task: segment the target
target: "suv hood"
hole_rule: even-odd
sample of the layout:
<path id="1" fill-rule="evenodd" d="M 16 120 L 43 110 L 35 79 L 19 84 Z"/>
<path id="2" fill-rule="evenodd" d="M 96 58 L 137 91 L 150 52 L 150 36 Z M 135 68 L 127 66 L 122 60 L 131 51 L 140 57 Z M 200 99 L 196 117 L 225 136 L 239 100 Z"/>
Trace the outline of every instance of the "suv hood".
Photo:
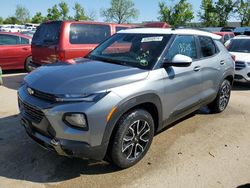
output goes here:
<path id="1" fill-rule="evenodd" d="M 150 71 L 137 68 L 131 67 L 115 64 L 108 63 L 86 59 L 78 59 L 76 64 L 70 64 L 61 62 L 46 66 L 43 66 L 37 69 L 25 77 L 25 82 L 32 88 L 44 92 L 52 94 L 71 94 L 92 93 L 105 90 L 126 84 L 145 79 Z"/>
<path id="2" fill-rule="evenodd" d="M 230 52 L 230 54 L 235 55 L 236 61 L 239 61 L 250 62 L 250 53 L 246 53 L 236 52 Z"/>

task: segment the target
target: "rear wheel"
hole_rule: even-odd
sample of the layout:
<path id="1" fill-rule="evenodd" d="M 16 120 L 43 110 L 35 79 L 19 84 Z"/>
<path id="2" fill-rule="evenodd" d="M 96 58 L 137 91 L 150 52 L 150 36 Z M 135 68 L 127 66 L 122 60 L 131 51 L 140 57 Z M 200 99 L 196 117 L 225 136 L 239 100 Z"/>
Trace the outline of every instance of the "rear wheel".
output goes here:
<path id="1" fill-rule="evenodd" d="M 141 109 L 137 109 L 126 114 L 121 118 L 117 126 L 118 127 L 114 136 L 113 143 L 112 143 L 110 156 L 114 164 L 121 168 L 127 168 L 134 165 L 138 162 L 144 157 L 148 150 L 152 142 L 154 134 L 154 122 L 151 114 L 146 111 Z"/>
<path id="2" fill-rule="evenodd" d="M 211 112 L 215 113 L 219 113 L 225 110 L 228 104 L 230 98 L 231 92 L 231 84 L 228 80 L 224 80 L 221 85 L 219 91 L 215 100 L 211 103 L 208 106 L 211 111 Z"/>
<path id="3" fill-rule="evenodd" d="M 32 60 L 32 56 L 30 56 L 26 59 L 24 67 L 27 72 L 31 72 L 32 70 L 30 64 Z"/>

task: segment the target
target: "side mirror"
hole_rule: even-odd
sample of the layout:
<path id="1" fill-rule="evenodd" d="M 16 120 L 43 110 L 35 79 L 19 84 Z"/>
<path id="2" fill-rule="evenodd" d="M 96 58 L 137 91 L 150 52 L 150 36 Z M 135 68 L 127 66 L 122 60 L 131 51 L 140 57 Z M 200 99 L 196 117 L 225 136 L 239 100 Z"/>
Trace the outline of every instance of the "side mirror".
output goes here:
<path id="1" fill-rule="evenodd" d="M 193 60 L 189 57 L 181 54 L 176 54 L 173 58 L 171 62 L 167 61 L 164 61 L 163 63 L 163 67 L 175 66 L 176 67 L 187 67 L 191 65 L 192 61 Z"/>

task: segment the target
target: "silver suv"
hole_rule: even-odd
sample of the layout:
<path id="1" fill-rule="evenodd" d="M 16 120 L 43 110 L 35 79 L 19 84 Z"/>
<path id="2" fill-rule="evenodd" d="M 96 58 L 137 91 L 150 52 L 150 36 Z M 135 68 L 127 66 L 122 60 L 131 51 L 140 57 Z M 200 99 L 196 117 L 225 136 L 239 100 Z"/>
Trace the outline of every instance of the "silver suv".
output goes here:
<path id="1" fill-rule="evenodd" d="M 141 28 L 121 31 L 105 41 L 94 50 L 85 58 L 72 60 L 72 65 L 61 62 L 41 67 L 25 77 L 23 85 L 19 89 L 18 94 L 21 122 L 30 137 L 44 147 L 54 151 L 61 155 L 101 160 L 108 159 L 121 168 L 126 168 L 132 166 L 142 159 L 147 152 L 156 133 L 173 122 L 204 106 L 208 105 L 212 112 L 222 112 L 228 104 L 234 75 L 234 63 L 230 55 L 220 41 L 220 36 L 201 31 L 181 29 L 174 30 L 164 29 Z"/>

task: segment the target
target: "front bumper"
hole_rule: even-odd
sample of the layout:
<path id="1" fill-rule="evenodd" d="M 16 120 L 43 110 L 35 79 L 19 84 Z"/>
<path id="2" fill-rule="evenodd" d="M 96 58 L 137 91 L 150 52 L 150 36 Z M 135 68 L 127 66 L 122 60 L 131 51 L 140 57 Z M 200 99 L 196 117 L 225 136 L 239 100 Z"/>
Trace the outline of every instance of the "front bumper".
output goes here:
<path id="1" fill-rule="evenodd" d="M 108 147 L 109 139 L 104 136 L 104 134 L 107 125 L 106 118 L 112 106 L 111 100 L 113 100 L 112 102 L 119 98 L 111 94 L 103 99 L 102 100 L 109 105 L 104 105 L 100 102 L 94 104 L 82 102 L 78 103 L 58 103 L 54 104 L 38 98 L 29 94 L 27 91 L 27 86 L 23 85 L 18 92 L 18 98 L 22 125 L 25 127 L 26 131 L 30 137 L 42 146 L 48 149 L 56 152 L 60 155 L 62 155 L 83 158 L 87 158 L 99 160 L 104 158 Z M 63 120 L 63 115 L 69 112 L 81 112 L 85 113 L 87 117 L 89 130 L 87 131 L 75 129 L 67 125 Z"/>
<path id="2" fill-rule="evenodd" d="M 245 83 L 250 82 L 250 67 L 246 67 L 246 68 L 239 70 L 235 70 L 235 76 L 234 80 L 238 82 L 243 82 Z"/>
<path id="3" fill-rule="evenodd" d="M 71 157 L 84 158 L 100 160 L 105 156 L 107 145 L 104 145 L 93 147 L 86 143 L 78 141 L 67 140 L 48 137 L 36 131 L 32 125 L 33 124 L 23 117 L 21 117 L 21 124 L 24 126 L 27 133 L 31 138 L 41 146 L 46 149 L 53 151 L 60 155 L 65 156 Z"/>

